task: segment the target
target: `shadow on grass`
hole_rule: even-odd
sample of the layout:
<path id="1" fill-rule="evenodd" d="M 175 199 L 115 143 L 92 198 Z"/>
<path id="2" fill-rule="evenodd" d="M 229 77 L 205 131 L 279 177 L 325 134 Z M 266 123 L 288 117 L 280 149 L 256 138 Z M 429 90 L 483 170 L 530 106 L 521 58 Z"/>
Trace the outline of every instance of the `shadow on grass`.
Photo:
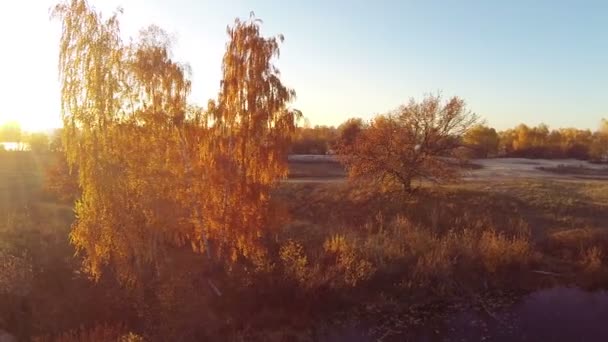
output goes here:
<path id="1" fill-rule="evenodd" d="M 275 195 L 278 201 L 285 204 L 295 220 L 326 225 L 339 225 L 353 228 L 368 223 L 371 217 L 389 221 L 400 215 L 406 217 L 416 223 L 440 231 L 449 229 L 454 225 L 462 222 L 479 220 L 501 230 L 509 231 L 523 223 L 529 226 L 532 236 L 536 239 L 542 239 L 548 230 L 608 226 L 608 202 L 587 193 L 587 188 L 594 188 L 593 184 L 578 184 L 574 183 L 518 180 L 496 184 L 488 183 L 469 183 L 461 185 L 421 189 L 411 197 L 398 193 L 381 193 L 363 185 L 349 183 L 325 184 L 282 184 Z"/>

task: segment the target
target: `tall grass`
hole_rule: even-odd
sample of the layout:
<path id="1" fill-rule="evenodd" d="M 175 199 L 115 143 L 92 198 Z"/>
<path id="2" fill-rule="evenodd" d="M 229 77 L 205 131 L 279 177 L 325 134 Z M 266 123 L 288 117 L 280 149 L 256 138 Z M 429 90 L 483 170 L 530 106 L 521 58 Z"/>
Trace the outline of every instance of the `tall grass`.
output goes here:
<path id="1" fill-rule="evenodd" d="M 83 327 L 55 335 L 50 335 L 40 336 L 33 338 L 33 342 L 94 342 L 98 341 L 133 342 L 144 342 L 144 338 L 132 332 L 129 332 L 127 328 L 122 325 L 98 324 L 88 328 Z"/>
<path id="2" fill-rule="evenodd" d="M 397 277 L 409 288 L 429 288 L 446 289 L 474 278 L 497 279 L 514 271 L 528 268 L 533 258 L 533 247 L 526 229 L 521 227 L 508 232 L 499 230 L 484 220 L 455 219 L 452 227 L 445 230 L 432 229 L 433 227 L 415 223 L 407 217 L 400 215 L 387 223 L 381 214 L 361 227 L 331 229 L 327 230 L 322 249 L 310 242 L 305 246 L 292 240 L 287 241 L 281 249 L 281 258 L 284 263 L 285 271 L 306 288 L 313 288 L 321 285 L 320 278 L 329 279 L 342 278 L 342 282 L 331 282 L 332 286 L 355 286 L 387 276 Z"/>

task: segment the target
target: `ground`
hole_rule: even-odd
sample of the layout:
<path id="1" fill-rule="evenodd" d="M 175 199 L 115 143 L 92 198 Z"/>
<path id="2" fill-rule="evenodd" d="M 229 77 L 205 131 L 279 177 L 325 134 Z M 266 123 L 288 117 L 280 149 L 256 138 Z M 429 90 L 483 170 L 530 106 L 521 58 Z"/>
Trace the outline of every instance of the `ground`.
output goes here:
<path id="1" fill-rule="evenodd" d="M 553 179 L 568 180 L 585 179 L 608 180 L 608 165 L 573 159 L 556 159 L 550 160 L 544 159 L 508 158 L 492 158 L 488 159 L 474 159 L 469 162 L 473 167 L 468 170 L 463 170 L 463 176 L 465 180 L 488 180 L 529 178 L 536 179 Z M 321 181 L 336 180 L 342 180 L 346 174 L 334 155 L 294 155 L 289 157 L 291 171 L 290 178 L 300 181 L 311 181 L 315 179 Z"/>
<path id="2" fill-rule="evenodd" d="M 374 338 L 361 333 L 361 328 L 348 325 L 333 335 L 331 341 L 348 340 L 372 341 L 379 337 L 394 341 L 406 339 L 441 340 L 446 337 L 456 340 L 495 340 L 508 341 L 528 338 L 543 340 L 570 340 L 574 335 L 591 341 L 608 339 L 608 331 L 601 323 L 608 307 L 608 295 L 601 293 L 588 292 L 561 287 L 604 288 L 608 285 L 606 270 L 608 243 L 608 176 L 606 166 L 575 160 L 484 159 L 471 161 L 475 167 L 463 171 L 464 181 L 433 188 L 423 188 L 416 198 L 405 204 L 394 198 L 377 195 L 367 198 L 366 191 L 348 184 L 340 167 L 331 156 L 293 156 L 290 161 L 294 173 L 280 194 L 287 197 L 284 202 L 295 204 L 291 211 L 295 213 L 301 227 L 315 226 L 314 231 L 334 231 L 337 225 L 356 230 L 366 225 L 383 225 L 398 216 L 404 216 L 436 231 L 457 229 L 462 221 L 479 222 L 486 227 L 501 231 L 517 229 L 529 232 L 530 254 L 526 256 L 526 265 L 516 270 L 486 274 L 469 284 L 443 289 L 432 282 L 428 284 L 432 294 L 425 296 L 439 301 L 440 310 L 433 309 L 433 300 L 416 308 L 415 313 L 378 307 L 383 299 L 376 299 L 364 311 L 375 308 L 370 317 L 365 315 L 364 321 L 378 317 L 383 323 L 373 324 Z M 459 277 L 458 270 L 442 269 L 452 273 L 447 277 L 435 278 L 435 282 L 467 282 Z M 398 296 L 387 295 L 390 308 L 396 300 L 403 308 L 408 300 Z M 571 320 L 573 325 L 555 326 L 547 323 L 558 318 L 561 323 Z M 580 317 L 568 313 L 585 311 L 584 325 Z M 477 277 L 470 268 L 465 277 Z M 426 316 L 425 323 L 419 325 L 419 317 Z M 462 298 L 472 306 L 458 301 L 454 297 Z M 530 317 L 537 317 L 536 323 L 527 322 Z M 586 306 L 591 301 L 597 303 L 591 309 Z M 379 313 L 389 311 L 389 318 Z M 413 302 L 424 303 L 419 297 Z M 487 253 L 478 257 L 489 258 Z"/>
<path id="3" fill-rule="evenodd" d="M 162 334 L 180 332 L 180 339 L 212 335 L 195 335 L 198 322 L 212 307 L 230 319 L 218 333 L 246 339 L 273 340 L 345 339 L 352 334 L 387 340 L 403 340 L 403 331 L 414 331 L 421 336 L 452 333 L 450 321 L 473 317 L 490 327 L 514 312 L 537 312 L 520 303 L 537 302 L 536 291 L 559 286 L 573 286 L 592 289 L 608 287 L 608 181 L 597 175 L 587 179 L 565 172 L 548 172 L 537 167 L 554 167 L 574 161 L 504 160 L 475 160 L 481 167 L 468 172 L 465 181 L 436 187 L 424 186 L 414 197 L 388 192 L 379 192 L 368 185 L 347 182 L 338 164 L 321 156 L 311 162 L 310 157 L 296 157 L 291 160 L 292 177 L 277 188 L 272 195 L 285 223 L 274 233 L 269 249 L 278 251 L 276 263 L 284 273 L 260 280 L 263 286 L 232 290 L 230 277 L 222 282 L 225 297 L 195 305 L 206 288 L 179 284 L 177 294 L 190 294 L 179 306 L 172 305 L 161 319 L 175 317 L 179 325 L 162 330 Z M 95 285 L 83 275 L 67 237 L 73 219 L 72 204 L 45 191 L 45 170 L 54 157 L 26 152 L 0 152 L 0 259 L 0 306 L 9 309 L 0 313 L 0 328 L 23 339 L 62 332 L 102 322 L 114 323 L 118 319 L 139 333 L 144 333 L 158 321 L 142 321 L 143 309 L 124 305 L 134 298 L 109 278 Z M 591 169 L 603 166 L 585 165 Z"/>

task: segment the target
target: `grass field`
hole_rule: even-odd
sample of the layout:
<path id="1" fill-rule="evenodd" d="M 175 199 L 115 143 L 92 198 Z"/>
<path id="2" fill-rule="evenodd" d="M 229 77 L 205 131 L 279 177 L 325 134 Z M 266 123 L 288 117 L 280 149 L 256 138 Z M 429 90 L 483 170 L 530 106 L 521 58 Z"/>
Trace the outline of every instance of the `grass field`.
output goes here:
<path id="1" fill-rule="evenodd" d="M 70 244 L 68 236 L 71 224 L 74 218 L 72 205 L 59 200 L 44 189 L 45 171 L 54 158 L 50 155 L 37 155 L 30 152 L 0 152 L 0 308 L 0 328 L 13 334 L 20 340 L 28 340 L 36 335 L 57 333 L 101 321 L 110 320 L 119 309 L 114 305 L 125 299 L 116 292 L 107 291 L 109 286 L 97 286 L 79 273 L 79 259 L 74 257 L 74 250 Z"/>
<path id="2" fill-rule="evenodd" d="M 53 157 L 23 152 L 0 152 L 0 308 L 0 327 L 22 339 L 59 333 L 103 323 L 128 325 L 128 330 L 147 335 L 154 327 L 155 335 L 188 340 L 218 337 L 251 340 L 313 340 L 337 324 L 354 321 L 365 322 L 375 336 L 380 336 L 393 324 L 419 326 L 434 316 L 470 303 L 502 303 L 505 298 L 552 286 L 567 285 L 608 288 L 608 181 L 521 178 L 471 181 L 437 187 L 422 187 L 414 197 L 378 191 L 368 185 L 345 182 L 283 183 L 273 193 L 281 224 L 268 240 L 269 251 L 275 258 L 277 272 L 245 279 L 228 276 L 217 280 L 226 294 L 221 298 L 204 298 L 207 289 L 185 277 L 198 277 L 195 268 L 174 275 L 170 292 L 162 283 L 149 285 L 148 291 L 164 291 L 160 298 L 169 302 L 146 300 L 146 306 L 129 305 L 137 297 L 150 295 L 124 290 L 108 276 L 95 285 L 80 272 L 78 259 L 68 241 L 69 228 L 73 218 L 71 205 L 44 191 L 44 174 Z M 325 177 L 326 164 L 292 164 L 293 173 L 305 177 Z M 331 177 L 340 177 L 338 166 L 331 164 Z M 177 251 L 174 260 L 186 260 L 188 254 Z M 205 319 L 213 320 L 213 328 L 199 322 Z M 200 260 L 190 258 L 197 269 Z"/>

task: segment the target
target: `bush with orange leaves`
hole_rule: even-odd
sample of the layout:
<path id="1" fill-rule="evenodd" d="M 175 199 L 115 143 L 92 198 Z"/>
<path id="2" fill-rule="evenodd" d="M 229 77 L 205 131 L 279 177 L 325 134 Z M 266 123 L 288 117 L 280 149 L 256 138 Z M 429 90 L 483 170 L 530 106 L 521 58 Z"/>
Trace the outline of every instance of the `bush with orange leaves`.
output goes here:
<path id="1" fill-rule="evenodd" d="M 327 238 L 323 245 L 323 250 L 315 250 L 315 257 L 309 259 L 303 245 L 292 240 L 288 240 L 281 248 L 279 256 L 282 262 L 285 275 L 298 283 L 302 287 L 309 290 L 313 290 L 323 287 L 327 287 L 336 289 L 354 287 L 363 282 L 370 279 L 374 274 L 376 269 L 371 262 L 362 255 L 360 246 L 357 245 L 357 241 L 348 239 L 345 235 L 336 234 Z"/>
<path id="2" fill-rule="evenodd" d="M 499 232 L 490 223 L 480 220 L 461 220 L 445 231 L 436 231 L 429 227 L 414 223 L 405 217 L 400 216 L 382 228 L 370 227 L 365 230 L 365 234 L 359 237 L 362 241 L 360 254 L 373 262 L 380 272 L 402 274 L 402 283 L 408 288 L 434 288 L 441 291 L 446 290 L 457 282 L 470 280 L 476 277 L 487 279 L 499 279 L 501 274 L 506 274 L 515 269 L 526 269 L 533 259 L 533 249 L 526 232 Z"/>

